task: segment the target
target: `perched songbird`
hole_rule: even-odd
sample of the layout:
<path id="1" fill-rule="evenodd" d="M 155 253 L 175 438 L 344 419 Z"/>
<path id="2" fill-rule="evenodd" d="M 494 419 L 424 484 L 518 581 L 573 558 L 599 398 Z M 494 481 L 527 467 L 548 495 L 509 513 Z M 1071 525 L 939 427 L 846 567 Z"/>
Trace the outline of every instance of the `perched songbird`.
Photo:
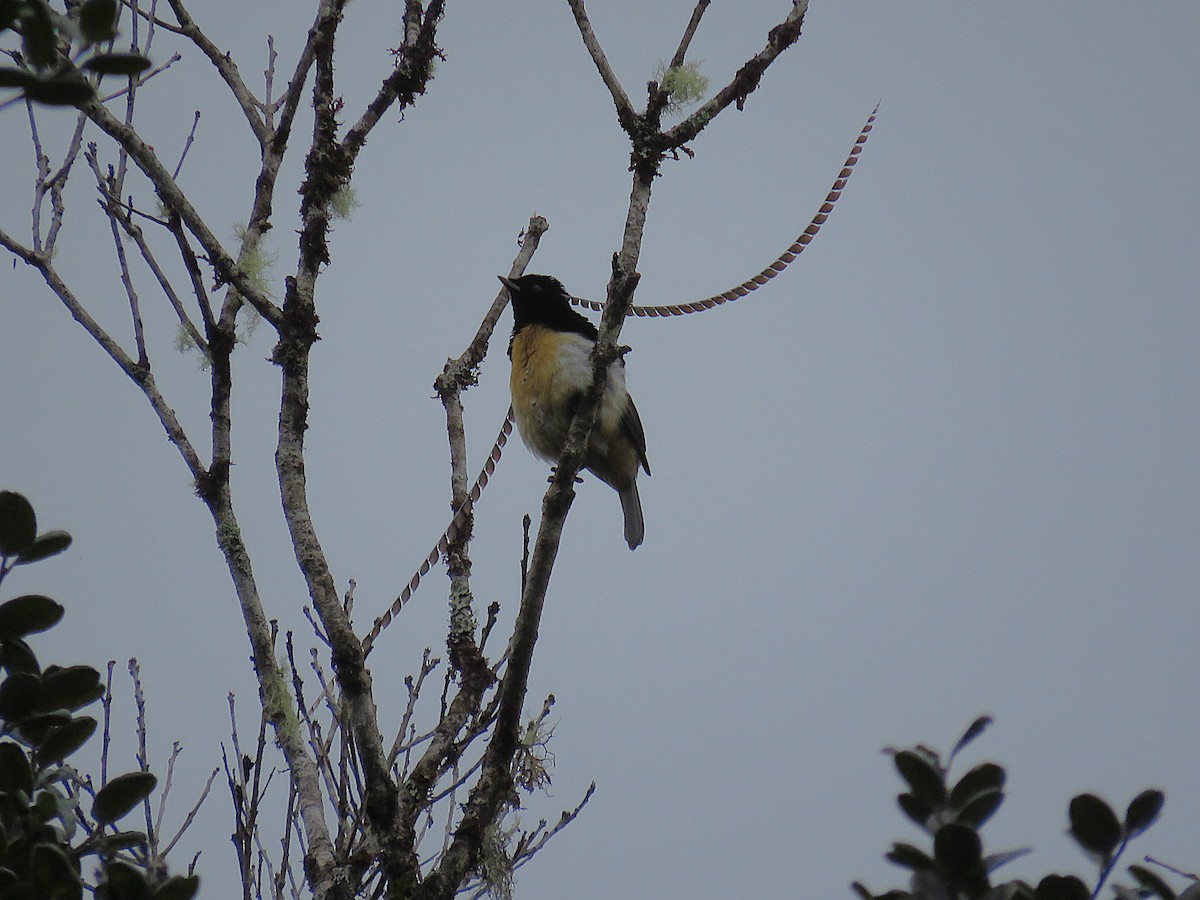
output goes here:
<path id="1" fill-rule="evenodd" d="M 532 274 L 516 279 L 499 276 L 509 293 L 515 323 L 508 351 L 511 362 L 510 386 L 516 422 L 524 442 L 536 456 L 552 462 L 559 460 L 577 404 L 593 382 L 592 351 L 599 335 L 595 325 L 571 308 L 565 287 L 554 277 Z M 582 465 L 619 493 L 624 517 L 624 536 L 631 550 L 642 542 L 645 530 L 636 480 L 640 466 L 650 475 L 643 426 L 625 383 L 624 359 L 613 362 Z"/>

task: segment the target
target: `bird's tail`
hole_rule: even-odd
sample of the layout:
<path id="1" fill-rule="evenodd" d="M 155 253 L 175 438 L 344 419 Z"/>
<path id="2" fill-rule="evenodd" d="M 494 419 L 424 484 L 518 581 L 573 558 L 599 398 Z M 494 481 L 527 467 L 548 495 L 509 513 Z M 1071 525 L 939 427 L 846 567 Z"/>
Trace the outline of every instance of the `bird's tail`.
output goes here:
<path id="1" fill-rule="evenodd" d="M 624 536 L 631 551 L 642 543 L 644 536 L 644 521 L 636 480 L 627 487 L 620 489 L 619 493 L 624 519 Z"/>

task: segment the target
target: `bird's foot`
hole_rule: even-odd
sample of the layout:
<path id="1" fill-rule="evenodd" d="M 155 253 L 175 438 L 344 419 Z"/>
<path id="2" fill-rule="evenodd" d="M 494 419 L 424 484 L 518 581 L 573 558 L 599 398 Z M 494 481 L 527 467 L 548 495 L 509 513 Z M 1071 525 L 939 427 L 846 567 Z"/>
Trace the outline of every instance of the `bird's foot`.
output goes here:
<path id="1" fill-rule="evenodd" d="M 557 475 L 557 466 L 551 466 L 551 474 L 548 478 L 548 483 L 552 483 Z M 579 484 L 583 483 L 583 479 L 577 474 L 574 479 L 574 483 Z"/>

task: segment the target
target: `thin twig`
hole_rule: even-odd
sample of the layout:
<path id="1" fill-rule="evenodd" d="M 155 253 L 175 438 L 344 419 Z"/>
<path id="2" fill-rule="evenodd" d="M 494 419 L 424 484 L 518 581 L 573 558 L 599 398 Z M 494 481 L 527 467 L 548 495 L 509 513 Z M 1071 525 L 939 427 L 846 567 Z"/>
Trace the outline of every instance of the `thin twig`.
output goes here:
<path id="1" fill-rule="evenodd" d="M 178 53 L 174 53 L 167 60 L 135 79 L 132 83 L 99 98 L 101 103 L 107 103 L 113 100 L 131 93 L 138 87 L 144 84 L 152 78 L 165 72 L 176 63 L 182 60 L 182 56 Z"/>
<path id="2" fill-rule="evenodd" d="M 241 755 L 237 748 L 236 725 L 233 726 L 233 742 L 236 761 L 231 765 L 225 745 L 221 744 L 223 765 L 226 775 L 233 809 L 234 825 L 231 841 L 234 845 L 237 856 L 239 876 L 242 886 L 242 900 L 249 900 L 252 896 L 253 868 L 251 858 L 251 839 L 246 823 L 246 796 L 244 778 L 241 768 Z M 231 718 L 235 720 L 232 708 L 234 695 L 230 694 Z"/>
<path id="3" fill-rule="evenodd" d="M 264 74 L 264 97 L 262 105 L 266 127 L 273 132 L 275 128 L 274 118 L 275 110 L 274 102 L 272 98 L 274 85 L 274 79 L 278 57 L 275 49 L 273 35 L 267 35 L 268 61 Z"/>
<path id="4" fill-rule="evenodd" d="M 1167 870 L 1178 876 L 1189 879 L 1194 882 L 1200 882 L 1200 874 L 1193 872 L 1189 872 L 1164 862 L 1150 855 L 1146 855 L 1143 860 L 1148 864 L 1158 866 Z"/>
<path id="5" fill-rule="evenodd" d="M 174 238 L 191 285 L 206 333 L 210 335 L 217 331 L 209 294 L 200 265 L 199 259 L 191 246 L 181 220 L 177 215 L 170 215 L 165 225 Z M 206 354 L 209 350 L 205 344 Z"/>
<path id="6" fill-rule="evenodd" d="M 161 856 L 167 857 L 177 842 L 184 833 L 192 824 L 200 808 L 207 798 L 219 770 L 215 767 L 210 774 L 198 798 L 185 817 L 183 822 L 161 852 Z"/>
<path id="7" fill-rule="evenodd" d="M 759 85 L 762 75 L 778 56 L 798 39 L 810 0 L 797 0 L 785 20 L 770 30 L 765 48 L 749 60 L 737 71 L 729 83 L 684 120 L 655 139 L 656 146 L 663 150 L 681 147 L 691 140 L 721 112 L 731 104 L 735 104 L 738 110 L 742 109 L 747 98 Z"/>
<path id="8" fill-rule="evenodd" d="M 167 767 L 161 788 L 158 792 L 158 805 L 154 820 L 155 854 L 160 858 L 165 854 L 157 849 L 158 838 L 161 834 L 162 824 L 165 813 L 167 800 L 172 786 L 176 762 L 181 751 L 181 744 L 177 741 L 173 741 L 172 751 L 168 758 Z"/>
<path id="9" fill-rule="evenodd" d="M 538 852 L 559 832 L 577 818 L 594 794 L 596 789 L 596 782 L 591 782 L 584 796 L 574 809 L 567 811 L 563 811 L 557 824 L 542 836 L 541 839 L 530 845 L 521 853 L 514 857 L 513 864 L 514 870 L 524 865 Z"/>
<path id="10" fill-rule="evenodd" d="M 271 136 L 259 111 L 261 104 L 254 96 L 242 79 L 236 64 L 229 53 L 221 51 L 211 39 L 203 32 L 192 18 L 181 0 L 167 0 L 180 26 L 180 33 L 192 41 L 208 59 L 229 88 L 260 145 L 264 146 Z"/>
<path id="11" fill-rule="evenodd" d="M 35 104 L 31 101 L 26 100 L 26 105 L 35 160 L 37 175 L 35 183 L 34 200 L 31 212 L 32 226 L 32 248 L 39 253 L 43 252 L 41 222 L 41 206 L 47 189 L 46 184 L 49 178 L 49 160 L 42 148 L 35 113 Z"/>
<path id="12" fill-rule="evenodd" d="M 426 90 L 434 62 L 440 55 L 436 42 L 436 31 L 444 11 L 444 0 L 431 0 L 419 22 L 415 18 L 420 12 L 420 3 L 406 3 L 406 30 L 405 43 L 397 55 L 397 63 L 391 74 L 383 81 L 375 97 L 370 101 L 357 121 L 347 131 L 341 147 L 351 165 L 365 143 L 369 134 L 387 110 L 396 104 L 402 113 Z"/>
<path id="13" fill-rule="evenodd" d="M 175 34 L 184 35 L 186 31 L 178 25 L 170 23 L 152 14 L 148 11 L 143 11 L 134 0 L 120 0 L 121 5 L 133 11 L 135 15 L 146 21 L 151 22 L 154 26 Z"/>
<path id="14" fill-rule="evenodd" d="M 192 125 L 190 129 L 181 152 L 179 160 L 172 174 L 172 178 L 177 180 L 185 160 L 186 156 L 193 144 L 196 132 L 201 116 L 201 112 L 197 109 L 194 113 Z"/>
<path id="15" fill-rule="evenodd" d="M 63 194 L 68 177 L 83 145 L 82 139 L 86 122 L 85 116 L 77 116 L 74 130 L 63 157 L 63 162 L 59 169 L 45 181 L 45 187 L 48 188 L 51 199 L 51 224 L 45 235 L 44 252 L 49 255 L 53 255 L 56 245 L 58 234 L 64 221 L 65 209 Z"/>
<path id="16" fill-rule="evenodd" d="M 394 765 L 403 747 L 404 740 L 409 731 L 417 702 L 426 678 L 437 666 L 440 661 L 437 657 L 432 657 L 430 648 L 424 648 L 421 664 L 416 680 L 410 675 L 405 677 L 404 681 L 408 699 L 397 733 L 388 757 L 389 765 Z"/>
<path id="17" fill-rule="evenodd" d="M 628 132 L 632 123 L 637 120 L 638 116 L 628 96 L 612 68 L 592 28 L 586 12 L 583 0 L 567 0 L 574 16 L 584 44 L 613 100 L 619 120 Z"/>
<path id="18" fill-rule="evenodd" d="M 108 109 L 96 101 L 89 101 L 81 106 L 91 121 L 112 138 L 126 151 L 150 181 L 168 210 L 179 216 L 188 229 L 197 238 L 222 281 L 232 284 L 245 299 L 253 305 L 266 320 L 276 327 L 280 326 L 282 313 L 254 283 L 246 272 L 226 250 L 209 228 L 194 206 L 162 164 L 152 147 L 146 143 L 136 131 L 114 117 Z"/>
<path id="19" fill-rule="evenodd" d="M 108 767 L 111 731 L 112 682 L 115 665 L 115 659 L 107 662 L 105 692 L 102 699 L 103 715 L 102 746 L 100 759 L 101 769 L 100 782 L 102 787 L 108 783 Z"/>
<path id="20" fill-rule="evenodd" d="M 140 678 L 140 666 L 135 658 L 130 658 L 128 668 L 133 683 L 136 712 L 137 761 L 142 772 L 150 772 L 148 757 L 147 742 L 146 709 Z M 142 803 L 145 818 L 148 843 L 153 847 L 156 840 L 149 799 L 145 798 Z"/>
<path id="21" fill-rule="evenodd" d="M 711 0 L 698 0 L 679 44 L 669 64 L 669 68 L 677 68 L 684 63 L 687 51 L 700 23 L 701 19 L 709 6 Z"/>
<path id="22" fill-rule="evenodd" d="M 100 168 L 95 143 L 90 143 L 84 156 L 92 170 L 102 197 L 101 204 L 108 220 L 119 269 L 119 276 L 129 302 L 134 336 L 138 357 L 137 364 L 142 371 L 149 371 L 150 366 L 138 295 L 133 282 L 121 235 L 122 226 L 120 206 L 112 199 L 120 193 L 120 176 L 114 173 L 111 166 L 107 175 Z"/>
<path id="23" fill-rule="evenodd" d="M 682 66 L 685 60 L 687 51 L 711 0 L 698 0 L 676 50 L 666 70 L 676 69 Z M 671 99 L 668 92 L 662 89 L 661 85 L 651 82 L 651 96 L 648 102 L 648 113 L 652 110 L 651 117 L 657 120 Z"/>
<path id="24" fill-rule="evenodd" d="M 207 358 L 209 351 L 208 343 L 188 315 L 181 299 L 178 295 L 173 284 L 159 263 L 145 237 L 143 229 L 132 221 L 131 212 L 135 212 L 132 208 L 127 206 L 121 219 L 121 223 L 127 234 L 132 238 L 163 293 L 174 311 L 181 326 L 194 346 Z"/>

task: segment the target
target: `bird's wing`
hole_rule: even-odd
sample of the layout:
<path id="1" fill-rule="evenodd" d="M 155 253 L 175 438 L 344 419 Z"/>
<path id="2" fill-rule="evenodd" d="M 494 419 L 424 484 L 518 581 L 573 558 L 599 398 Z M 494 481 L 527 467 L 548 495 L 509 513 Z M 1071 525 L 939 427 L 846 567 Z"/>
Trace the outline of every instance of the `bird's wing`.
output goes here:
<path id="1" fill-rule="evenodd" d="M 622 412 L 621 423 L 624 434 L 630 439 L 637 451 L 639 459 L 648 476 L 651 474 L 646 454 L 646 441 L 642 422 L 632 398 L 627 393 L 625 406 Z"/>

